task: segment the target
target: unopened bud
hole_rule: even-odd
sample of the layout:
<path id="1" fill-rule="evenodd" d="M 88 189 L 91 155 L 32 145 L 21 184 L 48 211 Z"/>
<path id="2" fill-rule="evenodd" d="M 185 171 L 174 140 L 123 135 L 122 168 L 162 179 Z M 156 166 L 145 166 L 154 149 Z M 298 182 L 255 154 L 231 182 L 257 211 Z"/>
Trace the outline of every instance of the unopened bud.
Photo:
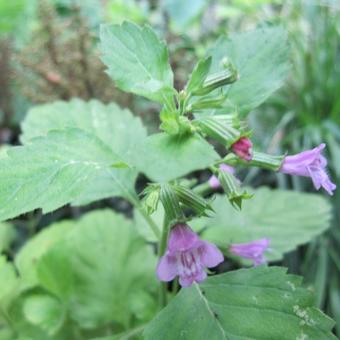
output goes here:
<path id="1" fill-rule="evenodd" d="M 250 139 L 246 137 L 241 137 L 239 140 L 234 143 L 233 143 L 231 147 L 233 152 L 239 157 L 244 160 L 249 161 L 252 159 L 252 143 Z"/>

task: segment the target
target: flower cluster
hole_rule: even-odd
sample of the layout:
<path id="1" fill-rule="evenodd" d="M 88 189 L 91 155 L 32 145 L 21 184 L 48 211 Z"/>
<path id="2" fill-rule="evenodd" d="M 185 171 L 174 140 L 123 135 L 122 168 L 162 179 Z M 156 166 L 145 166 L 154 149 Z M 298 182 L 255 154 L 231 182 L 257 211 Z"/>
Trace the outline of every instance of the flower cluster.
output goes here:
<path id="1" fill-rule="evenodd" d="M 224 260 L 223 254 L 214 244 L 200 239 L 198 235 L 186 224 L 177 224 L 171 229 L 166 252 L 160 259 L 157 268 L 157 275 L 159 280 L 167 282 L 172 280 L 179 275 L 179 282 L 182 287 L 188 287 L 194 282 L 201 282 L 207 277 L 206 268 L 210 268 L 215 267 Z M 268 247 L 269 243 L 268 239 L 264 239 L 244 244 L 235 244 L 230 247 L 231 252 L 246 259 L 253 260 L 255 266 L 266 262 L 263 254 Z"/>
<path id="2" fill-rule="evenodd" d="M 193 282 L 202 282 L 207 276 L 206 268 L 210 268 L 215 267 L 225 260 L 222 253 L 214 244 L 203 240 L 186 224 L 176 224 L 170 231 L 167 247 L 165 254 L 160 258 L 157 269 L 157 275 L 160 281 L 172 281 L 177 275 L 179 278 L 179 282 L 182 287 L 187 287 L 193 284 Z M 321 154 L 325 147 L 324 143 L 313 149 L 302 152 L 296 155 L 289 156 L 285 156 L 280 167 L 279 172 L 290 175 L 310 177 L 317 191 L 322 187 L 326 190 L 328 194 L 332 195 L 336 187 L 331 181 L 326 171 L 327 161 Z M 256 266 L 266 263 L 265 253 L 268 249 L 270 241 L 266 237 L 246 243 L 242 243 L 232 244 L 229 248 L 230 254 L 252 261 L 254 266 Z M 252 144 L 250 140 L 246 138 L 241 138 L 231 146 L 232 151 L 240 158 L 246 161 L 252 161 Z M 213 174 L 208 181 L 210 188 L 215 189 L 220 187 L 219 179 Z M 232 166 L 225 164 L 221 164 L 219 170 L 233 175 L 235 170 Z"/>

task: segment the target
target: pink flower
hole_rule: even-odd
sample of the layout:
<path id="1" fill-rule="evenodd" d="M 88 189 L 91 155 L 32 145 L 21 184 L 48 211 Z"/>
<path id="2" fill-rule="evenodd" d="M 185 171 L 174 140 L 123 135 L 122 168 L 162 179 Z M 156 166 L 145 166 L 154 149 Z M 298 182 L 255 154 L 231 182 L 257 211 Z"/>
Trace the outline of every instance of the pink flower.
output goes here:
<path id="1" fill-rule="evenodd" d="M 264 254 L 268 247 L 270 242 L 268 239 L 264 238 L 265 239 L 261 239 L 253 241 L 248 243 L 232 244 L 229 249 L 232 254 L 233 252 L 233 254 L 253 261 L 255 267 L 256 266 L 265 263 L 266 261 Z"/>
<path id="2" fill-rule="evenodd" d="M 215 175 L 212 175 L 209 179 L 208 181 L 211 188 L 216 189 L 220 187 L 220 183 L 218 179 Z M 228 173 L 234 174 L 235 173 L 235 169 L 231 166 L 226 164 L 221 164 L 220 167 L 221 170 L 225 172 L 230 172 Z"/>
<path id="3" fill-rule="evenodd" d="M 160 259 L 157 268 L 157 275 L 159 280 L 169 282 L 179 275 L 179 282 L 182 287 L 188 287 L 194 282 L 202 282 L 207 276 L 205 269 L 207 267 L 215 267 L 224 260 L 223 255 L 219 249 L 215 245 L 200 239 L 197 234 L 193 232 L 189 226 L 185 224 L 177 224 L 171 229 L 166 252 Z"/>
<path id="4" fill-rule="evenodd" d="M 249 161 L 252 159 L 252 143 L 250 139 L 245 137 L 241 137 L 240 139 L 233 144 L 232 145 L 231 147 L 233 152 L 242 159 Z"/>
<path id="5" fill-rule="evenodd" d="M 322 150 L 327 146 L 323 143 L 311 150 L 304 151 L 295 155 L 291 156 L 286 156 L 281 167 L 279 171 L 282 173 L 299 176 L 311 177 L 314 187 L 318 190 L 322 187 L 326 190 L 329 195 L 333 195 L 333 191 L 336 189 L 336 185 L 332 183 L 326 171 L 327 161 L 325 157 L 321 155 Z"/>

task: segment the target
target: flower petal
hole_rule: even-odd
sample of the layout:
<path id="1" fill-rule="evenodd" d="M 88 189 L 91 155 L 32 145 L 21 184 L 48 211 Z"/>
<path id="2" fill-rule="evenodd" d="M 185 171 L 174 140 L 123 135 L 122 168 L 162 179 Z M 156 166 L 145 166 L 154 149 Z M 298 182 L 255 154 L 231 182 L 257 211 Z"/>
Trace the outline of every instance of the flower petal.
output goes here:
<path id="1" fill-rule="evenodd" d="M 165 254 L 165 255 L 161 257 L 158 263 L 156 273 L 157 271 L 157 276 L 160 281 L 164 281 L 167 282 L 172 280 L 176 277 L 178 272 L 177 269 L 177 263 L 176 258 L 168 254 Z"/>
<path id="2" fill-rule="evenodd" d="M 192 285 L 194 281 L 194 277 L 190 276 L 180 276 L 179 279 L 179 284 L 183 287 L 188 287 Z"/>
<path id="3" fill-rule="evenodd" d="M 202 246 L 200 246 L 199 250 L 201 257 L 201 261 L 204 266 L 208 267 L 208 268 L 217 266 L 219 264 L 224 261 L 224 257 L 222 253 L 217 247 L 217 246 L 211 243 L 206 241 L 202 241 Z"/>
<path id="4" fill-rule="evenodd" d="M 189 250 L 196 247 L 200 240 L 197 234 L 191 230 L 189 226 L 185 224 L 177 224 L 171 229 L 168 244 L 168 250 L 173 256 L 176 252 L 180 252 L 184 251 Z"/>

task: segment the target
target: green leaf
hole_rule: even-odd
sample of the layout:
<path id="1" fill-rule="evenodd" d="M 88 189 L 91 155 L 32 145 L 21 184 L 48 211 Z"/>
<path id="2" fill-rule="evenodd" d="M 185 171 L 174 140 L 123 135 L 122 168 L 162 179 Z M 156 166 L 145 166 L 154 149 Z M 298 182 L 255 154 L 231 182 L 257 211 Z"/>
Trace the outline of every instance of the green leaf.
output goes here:
<path id="1" fill-rule="evenodd" d="M 244 201 L 242 211 L 237 211 L 228 204 L 223 196 L 218 196 L 211 206 L 216 211 L 216 215 L 212 218 L 208 219 L 203 218 L 195 222 L 195 228 L 199 230 L 204 227 L 207 227 L 203 233 L 203 237 L 217 244 L 222 248 L 226 249 L 231 243 L 238 243 L 247 242 L 262 238 L 269 238 L 271 251 L 266 253 L 266 257 L 270 260 L 277 260 L 281 259 L 284 253 L 294 250 L 297 246 L 308 242 L 312 239 L 326 230 L 330 226 L 331 208 L 328 202 L 324 198 L 319 195 L 280 190 L 271 190 L 267 188 L 255 189 L 253 198 L 249 201 Z"/>
<path id="2" fill-rule="evenodd" d="M 59 101 L 49 104 L 40 105 L 33 108 L 28 112 L 27 116 L 22 124 L 22 130 L 21 141 L 25 144 L 37 136 L 44 136 L 51 130 L 58 129 L 62 130 L 66 128 L 78 128 L 85 131 L 98 138 L 119 157 L 123 161 L 116 161 L 112 160 L 112 166 L 118 169 L 114 173 L 119 175 L 117 181 L 113 180 L 111 172 L 94 178 L 92 182 L 88 182 L 86 189 L 81 196 L 76 199 L 72 204 L 85 204 L 99 199 L 118 195 L 129 196 L 129 192 L 124 194 L 125 188 L 127 192 L 132 190 L 137 175 L 136 171 L 129 169 L 124 169 L 124 163 L 130 164 L 136 158 L 133 151 L 135 146 L 145 140 L 147 133 L 140 119 L 136 117 L 127 109 L 122 109 L 114 103 L 105 105 L 95 99 L 87 102 L 78 99 L 74 99 L 69 102 Z"/>
<path id="3" fill-rule="evenodd" d="M 190 77 L 188 82 L 186 86 L 186 91 L 189 93 L 195 92 L 197 90 L 202 86 L 209 72 L 209 71 L 211 64 L 211 57 L 207 57 L 207 58 L 200 60 L 199 61 L 195 66 Z"/>
<path id="4" fill-rule="evenodd" d="M 301 287 L 301 278 L 293 275 L 287 275 L 285 268 L 260 266 L 252 269 L 243 269 L 211 277 L 200 285 L 194 284 L 191 288 L 182 289 L 178 295 L 148 325 L 143 333 L 146 340 L 157 339 L 169 340 L 176 339 L 276 339 L 288 340 L 295 339 L 337 339 L 331 332 L 334 322 L 313 306 L 313 299 L 309 291 Z"/>
<path id="5" fill-rule="evenodd" d="M 216 72 L 223 69 L 223 59 L 229 58 L 236 67 L 240 78 L 235 83 L 225 87 L 225 91 L 228 100 L 225 104 L 224 113 L 227 108 L 234 109 L 238 109 L 241 115 L 244 115 L 254 108 L 258 106 L 263 102 L 274 92 L 281 86 L 289 71 L 289 49 L 287 43 L 287 34 L 282 27 L 264 27 L 256 30 L 231 35 L 230 37 L 222 36 L 218 39 L 215 45 L 207 54 L 212 56 L 212 60 L 211 73 Z"/>
<path id="6" fill-rule="evenodd" d="M 108 73 L 112 78 L 120 89 L 140 95 L 161 103 L 166 103 L 171 100 L 174 93 L 173 84 L 173 74 L 168 61 L 168 52 L 165 44 L 160 40 L 152 29 L 148 26 L 140 27 L 130 22 L 125 22 L 121 25 L 102 25 L 100 33 L 102 59 L 104 63 L 108 68 Z"/>
<path id="7" fill-rule="evenodd" d="M 156 307 L 154 297 L 157 287 L 155 274 L 156 258 L 152 250 L 138 234 L 133 224 L 123 217 L 108 210 L 99 210 L 87 214 L 75 222 L 70 222 L 73 226 L 63 239 L 58 242 L 38 260 L 37 269 L 39 280 L 42 286 L 52 293 L 57 295 L 64 305 L 69 307 L 70 317 L 78 322 L 80 328 L 94 328 L 104 326 L 112 322 L 119 323 L 123 328 L 128 328 L 137 322 L 148 321 L 154 312 Z"/>
<path id="8" fill-rule="evenodd" d="M 158 182 L 165 182 L 185 175 L 193 171 L 206 168 L 219 158 L 218 154 L 214 150 L 212 146 L 202 138 L 196 135 L 182 135 L 170 136 L 163 133 L 159 133 L 150 136 L 136 148 L 136 153 L 137 157 L 135 163 L 138 169 L 143 172 L 151 179 Z"/>
<path id="9" fill-rule="evenodd" d="M 44 229 L 26 243 L 20 250 L 17 254 L 15 258 L 15 264 L 19 272 L 25 287 L 31 287 L 38 284 L 38 280 L 37 276 L 36 269 L 37 264 L 42 256 L 50 250 L 54 245 L 64 238 L 74 225 L 71 221 L 63 221 L 54 224 Z"/>
<path id="10" fill-rule="evenodd" d="M 6 299 L 14 292 L 17 285 L 17 276 L 14 267 L 11 263 L 7 262 L 5 257 L 4 256 L 0 256 L 0 300 L 2 304 L 4 299 Z"/>
<path id="11" fill-rule="evenodd" d="M 64 320 L 65 312 L 62 306 L 59 301 L 55 298 L 49 295 L 45 294 L 33 294 L 24 299 L 23 309 L 23 313 L 28 322 L 39 327 L 43 330 L 47 332 L 50 336 L 55 334 L 61 326 Z"/>
<path id="12" fill-rule="evenodd" d="M 81 199 L 83 194 L 87 194 L 89 187 L 100 180 L 112 183 L 108 189 L 118 195 L 127 197 L 133 189 L 133 184 L 131 170 L 110 168 L 112 163 L 121 161 L 120 157 L 113 153 L 111 149 L 104 144 L 96 137 L 78 129 L 66 129 L 62 131 L 50 131 L 46 137 L 39 137 L 33 140 L 30 144 L 20 147 L 11 148 L 8 152 L 8 157 L 0 161 L 0 220 L 4 220 L 41 207 L 44 213 L 50 212 L 68 203 Z M 109 194 L 107 191 L 101 195 Z"/>

